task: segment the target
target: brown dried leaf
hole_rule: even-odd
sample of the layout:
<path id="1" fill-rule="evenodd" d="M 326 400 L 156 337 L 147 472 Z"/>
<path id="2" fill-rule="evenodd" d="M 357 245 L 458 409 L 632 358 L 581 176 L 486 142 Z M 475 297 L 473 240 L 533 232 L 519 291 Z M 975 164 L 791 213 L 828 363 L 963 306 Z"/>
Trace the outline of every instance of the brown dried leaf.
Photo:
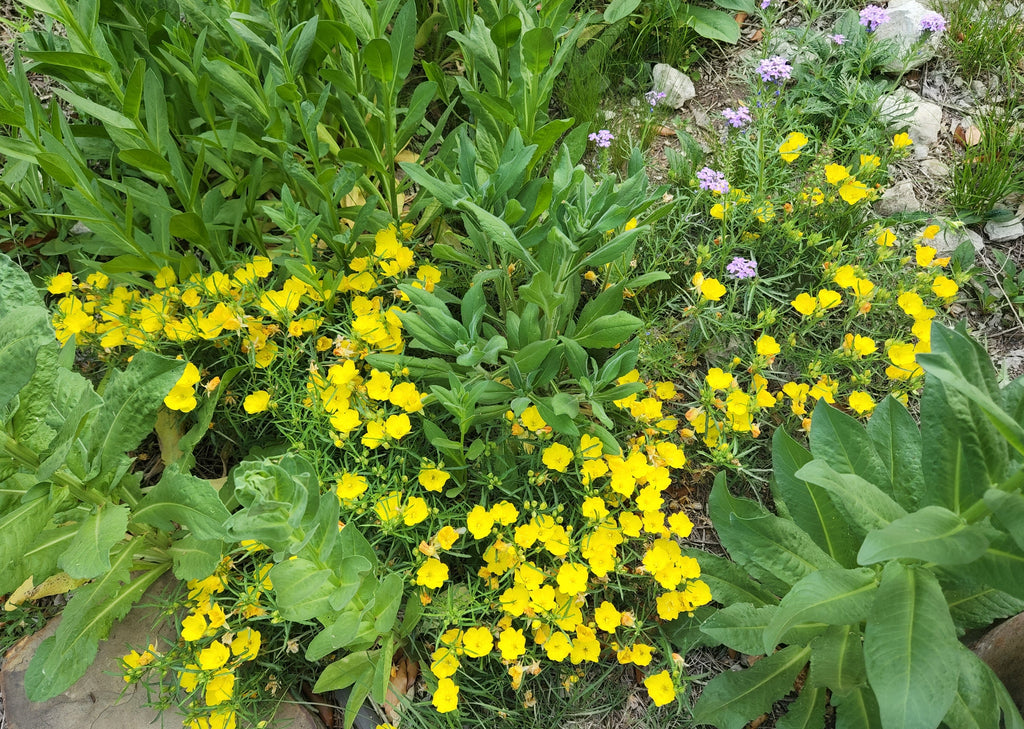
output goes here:
<path id="1" fill-rule="evenodd" d="M 982 138 L 982 131 L 976 126 L 965 127 L 958 124 L 954 132 L 954 138 L 961 146 L 966 147 L 974 146 L 980 143 Z"/>

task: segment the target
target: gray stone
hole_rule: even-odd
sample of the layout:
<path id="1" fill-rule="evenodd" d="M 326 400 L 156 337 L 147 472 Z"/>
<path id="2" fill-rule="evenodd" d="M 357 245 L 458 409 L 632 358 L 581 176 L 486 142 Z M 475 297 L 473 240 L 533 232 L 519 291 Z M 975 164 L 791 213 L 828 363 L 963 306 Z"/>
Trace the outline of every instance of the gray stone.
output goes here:
<path id="1" fill-rule="evenodd" d="M 948 177 L 950 170 L 946 164 L 937 159 L 928 157 L 922 160 L 920 164 L 922 172 L 929 177 L 940 178 Z"/>
<path id="2" fill-rule="evenodd" d="M 967 228 L 943 228 L 930 243 L 936 249 L 938 257 L 943 257 L 951 255 L 965 240 L 969 240 L 977 253 L 981 253 L 985 246 L 984 238 L 979 234 Z"/>
<path id="3" fill-rule="evenodd" d="M 1024 237 L 1024 225 L 1018 217 L 1009 221 L 1002 223 L 990 222 L 985 225 L 984 231 L 986 236 L 993 242 L 1004 242 L 1013 241 Z"/>
<path id="4" fill-rule="evenodd" d="M 41 642 L 56 632 L 61 618 L 55 618 L 40 631 L 23 639 L 6 652 L 0 678 L 0 690 L 4 698 L 4 729 L 147 729 L 182 726 L 182 716 L 172 707 L 162 715 L 146 705 L 148 698 L 145 686 L 138 684 L 126 684 L 122 676 L 121 658 L 133 649 L 143 649 L 153 638 L 152 629 L 157 617 L 156 608 L 135 609 L 122 621 L 114 626 L 107 640 L 100 642 L 97 657 L 84 676 L 61 695 L 42 703 L 30 702 L 25 693 L 25 673 Z M 267 726 L 276 729 L 320 729 L 322 725 L 307 711 L 296 704 L 282 703 L 280 709 Z M 155 591 L 172 584 L 166 578 L 156 584 L 141 600 L 141 604 L 154 603 Z M 168 638 L 159 641 L 166 645 Z"/>
<path id="5" fill-rule="evenodd" d="M 915 196 L 913 183 L 909 179 L 897 183 L 885 191 L 874 207 L 875 211 L 881 216 L 886 217 L 901 213 L 921 211 L 921 205 Z"/>
<path id="6" fill-rule="evenodd" d="M 881 98 L 879 104 L 879 113 L 884 123 L 894 131 L 909 125 L 907 132 L 914 142 L 914 153 L 919 160 L 928 156 L 928 148 L 937 141 L 942 121 L 942 108 L 937 104 L 927 101 L 908 89 L 901 88 L 890 94 Z"/>
<path id="7" fill-rule="evenodd" d="M 662 103 L 671 108 L 679 109 L 683 107 L 688 100 L 694 98 L 696 94 L 694 84 L 690 78 L 676 69 L 666 64 L 656 64 L 653 69 L 653 90 L 667 94 Z"/>
<path id="8" fill-rule="evenodd" d="M 915 0 L 906 0 L 898 5 L 889 4 L 888 9 L 889 21 L 878 27 L 874 32 L 877 39 L 893 40 L 899 49 L 897 58 L 885 65 L 884 69 L 891 73 L 902 73 L 920 66 L 935 56 L 944 32 L 923 32 L 920 27 L 921 20 L 931 10 Z"/>

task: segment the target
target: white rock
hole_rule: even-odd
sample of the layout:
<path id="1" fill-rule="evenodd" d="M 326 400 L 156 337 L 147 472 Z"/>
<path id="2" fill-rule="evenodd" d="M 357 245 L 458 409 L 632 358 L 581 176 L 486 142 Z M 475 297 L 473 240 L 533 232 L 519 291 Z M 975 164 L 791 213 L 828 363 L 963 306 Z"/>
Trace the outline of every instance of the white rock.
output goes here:
<path id="1" fill-rule="evenodd" d="M 655 91 L 667 94 L 662 102 L 670 108 L 681 109 L 689 99 L 694 98 L 696 94 L 694 84 L 690 78 L 676 69 L 666 64 L 655 64 L 653 71 L 653 87 Z"/>
<path id="2" fill-rule="evenodd" d="M 1003 223 L 990 222 L 985 225 L 984 231 L 986 236 L 993 242 L 1002 242 L 1013 241 L 1020 238 L 1024 238 L 1024 225 L 1019 217 Z"/>
<path id="3" fill-rule="evenodd" d="M 984 238 L 979 234 L 967 228 L 958 229 L 943 228 L 930 243 L 936 250 L 939 257 L 951 255 L 965 240 L 969 240 L 977 253 L 981 253 L 985 245 Z"/>
<path id="4" fill-rule="evenodd" d="M 915 212 L 922 209 L 921 205 L 915 195 L 913 181 L 905 180 L 897 183 L 885 191 L 879 200 L 874 206 L 875 211 L 880 215 L 886 217 L 900 213 Z"/>
<path id="5" fill-rule="evenodd" d="M 897 5 L 890 3 L 888 7 L 889 21 L 878 27 L 873 33 L 879 39 L 890 39 L 895 41 L 899 50 L 898 58 L 885 65 L 885 71 L 892 73 L 901 73 L 919 66 L 935 56 L 944 32 L 927 32 L 927 39 L 924 38 L 920 25 L 922 18 L 931 10 L 916 0 L 907 0 Z"/>
<path id="6" fill-rule="evenodd" d="M 921 169 L 924 174 L 930 177 L 939 178 L 943 178 L 948 176 L 950 172 L 949 166 L 935 158 L 925 158 L 920 162 Z"/>
<path id="7" fill-rule="evenodd" d="M 76 222 L 74 226 L 70 229 L 69 233 L 72 235 L 87 235 L 92 233 L 91 229 L 81 222 Z"/>
<path id="8" fill-rule="evenodd" d="M 902 128 L 909 123 L 908 133 L 914 142 L 914 151 L 917 158 L 922 159 L 928 156 L 928 147 L 937 141 L 942 119 L 942 108 L 937 104 L 925 100 L 910 90 L 902 88 L 880 99 L 879 112 L 884 123 L 893 130 Z"/>

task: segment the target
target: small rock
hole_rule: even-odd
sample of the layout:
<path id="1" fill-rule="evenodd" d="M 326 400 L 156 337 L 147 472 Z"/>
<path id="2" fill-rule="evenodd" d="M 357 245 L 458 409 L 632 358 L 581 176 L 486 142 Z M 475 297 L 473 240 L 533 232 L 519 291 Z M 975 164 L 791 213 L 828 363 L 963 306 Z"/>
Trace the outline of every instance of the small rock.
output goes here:
<path id="1" fill-rule="evenodd" d="M 877 39 L 893 39 L 899 48 L 898 57 L 884 66 L 885 71 L 892 73 L 901 73 L 920 66 L 935 56 L 944 32 L 927 32 L 925 42 L 919 43 L 925 35 L 920 26 L 921 20 L 931 10 L 915 0 L 906 0 L 898 5 L 888 4 L 889 21 L 881 25 L 873 32 Z"/>
<path id="2" fill-rule="evenodd" d="M 977 253 L 981 253 L 985 246 L 984 238 L 979 234 L 967 228 L 957 229 L 943 228 L 930 243 L 936 250 L 939 257 L 950 256 L 965 240 L 969 240 Z"/>
<path id="3" fill-rule="evenodd" d="M 1003 223 L 990 222 L 985 225 L 984 231 L 986 236 L 993 242 L 1003 242 L 1012 241 L 1020 238 L 1024 238 L 1024 225 L 1019 217 Z"/>
<path id="4" fill-rule="evenodd" d="M 668 107 L 678 109 L 682 108 L 686 102 L 696 96 L 694 84 L 690 78 L 676 69 L 666 64 L 655 64 L 653 71 L 653 87 L 655 91 L 665 93 L 665 97 L 662 102 Z"/>
<path id="5" fill-rule="evenodd" d="M 921 160 L 920 164 L 922 172 L 929 177 L 942 178 L 947 177 L 950 173 L 949 166 L 937 159 L 929 157 Z"/>
<path id="6" fill-rule="evenodd" d="M 885 191 L 879 201 L 875 204 L 874 209 L 879 215 L 886 217 L 901 213 L 921 211 L 921 205 L 915 196 L 913 182 L 909 180 L 904 180 L 894 185 Z"/>
<path id="7" fill-rule="evenodd" d="M 77 222 L 70 230 L 69 233 L 72 235 L 87 235 L 92 233 L 91 229 L 81 222 Z"/>
<path id="8" fill-rule="evenodd" d="M 976 97 L 981 98 L 985 97 L 988 93 L 988 89 L 985 84 L 978 80 L 973 80 L 970 85 L 972 90 Z"/>
<path id="9" fill-rule="evenodd" d="M 908 89 L 899 89 L 879 100 L 879 112 L 884 122 L 894 130 L 901 128 L 909 123 L 908 133 L 915 144 L 914 148 L 915 156 L 919 159 L 927 157 L 929 147 L 937 141 L 942 121 L 942 108 L 937 104 L 927 101 Z"/>

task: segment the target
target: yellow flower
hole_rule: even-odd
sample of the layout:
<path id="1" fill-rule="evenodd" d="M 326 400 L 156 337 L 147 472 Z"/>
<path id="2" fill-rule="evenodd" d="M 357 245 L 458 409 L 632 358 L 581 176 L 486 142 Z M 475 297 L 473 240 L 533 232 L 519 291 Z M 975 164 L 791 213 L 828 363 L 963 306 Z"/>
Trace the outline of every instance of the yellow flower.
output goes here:
<path id="1" fill-rule="evenodd" d="M 725 207 L 720 203 L 715 203 L 710 209 L 709 213 L 711 217 L 721 220 L 724 219 L 725 213 Z"/>
<path id="2" fill-rule="evenodd" d="M 585 591 L 587 587 L 589 572 L 585 565 L 566 563 L 561 565 L 557 574 L 556 580 L 561 591 L 567 595 L 573 596 Z"/>
<path id="3" fill-rule="evenodd" d="M 446 525 L 438 531 L 434 538 L 436 542 L 442 549 L 447 550 L 451 548 L 459 538 L 459 532 L 449 525 Z"/>
<path id="4" fill-rule="evenodd" d="M 831 184 L 837 185 L 850 176 L 850 172 L 848 168 L 844 166 L 836 164 L 828 164 L 824 169 L 827 181 Z"/>
<path id="5" fill-rule="evenodd" d="M 709 369 L 708 373 L 704 379 L 713 390 L 725 390 L 732 386 L 733 378 L 732 373 L 724 371 L 720 368 L 715 367 Z"/>
<path id="6" fill-rule="evenodd" d="M 170 409 L 188 413 L 195 408 L 198 404 L 194 396 L 194 385 L 200 381 L 200 373 L 194 364 L 187 363 L 184 372 L 165 398 L 163 403 Z"/>
<path id="7" fill-rule="evenodd" d="M 889 228 L 885 228 L 876 238 L 876 244 L 883 247 L 892 247 L 897 239 L 893 231 Z"/>
<path id="8" fill-rule="evenodd" d="M 456 709 L 458 704 L 458 698 L 459 688 L 451 678 L 443 678 L 438 681 L 438 686 L 432 698 L 432 704 L 439 713 L 447 713 Z"/>
<path id="9" fill-rule="evenodd" d="M 566 634 L 561 632 L 556 632 L 544 643 L 544 648 L 548 658 L 553 661 L 559 662 L 563 661 L 569 656 L 572 649 L 572 645 L 570 640 Z"/>
<path id="10" fill-rule="evenodd" d="M 520 417 L 524 426 L 531 431 L 538 431 L 544 429 L 547 425 L 540 415 L 536 406 L 531 405 L 525 409 Z"/>
<path id="11" fill-rule="evenodd" d="M 931 288 L 935 295 L 941 298 L 946 298 L 951 299 L 959 290 L 957 284 L 952 280 L 944 276 L 940 275 L 933 280 Z"/>
<path id="12" fill-rule="evenodd" d="M 416 576 L 415 583 L 422 586 L 432 589 L 440 588 L 449 576 L 449 570 L 448 566 L 436 558 L 429 558 L 418 570 Z"/>
<path id="13" fill-rule="evenodd" d="M 876 405 L 868 392 L 864 391 L 855 391 L 850 393 L 848 400 L 850 408 L 859 414 L 863 414 L 871 412 Z"/>
<path id="14" fill-rule="evenodd" d="M 817 307 L 817 299 L 807 293 L 800 293 L 791 303 L 794 308 L 802 315 L 807 316 L 813 314 Z"/>
<path id="15" fill-rule="evenodd" d="M 787 164 L 792 162 L 800 156 L 799 150 L 808 143 L 808 138 L 803 134 L 799 132 L 793 132 L 788 135 L 787 139 L 779 148 L 779 152 L 781 157 Z"/>
<path id="16" fill-rule="evenodd" d="M 841 302 L 841 294 L 835 291 L 823 289 L 818 292 L 818 301 L 822 310 L 826 310 L 838 306 Z"/>
<path id="17" fill-rule="evenodd" d="M 418 480 L 421 486 L 428 491 L 437 492 L 441 492 L 445 484 L 450 478 L 450 474 L 437 468 L 422 469 L 418 476 Z"/>
<path id="18" fill-rule="evenodd" d="M 703 280 L 699 287 L 702 297 L 710 301 L 719 301 L 727 290 L 725 286 L 720 283 L 717 279 L 711 278 Z"/>
<path id="19" fill-rule="evenodd" d="M 860 172 L 869 172 L 880 166 L 881 162 L 880 158 L 875 155 L 869 155 L 861 154 L 859 159 L 860 163 Z"/>
<path id="20" fill-rule="evenodd" d="M 74 283 L 72 274 L 69 272 L 63 272 L 51 278 L 47 290 L 52 294 L 59 295 L 68 294 L 72 290 Z"/>
<path id="21" fill-rule="evenodd" d="M 650 676 L 643 681 L 653 702 L 657 706 L 663 706 L 675 700 L 676 696 L 675 688 L 671 677 L 667 669 L 661 672 Z"/>
<path id="22" fill-rule="evenodd" d="M 488 628 L 481 626 L 466 629 L 463 639 L 463 647 L 466 655 L 473 658 L 478 658 L 486 656 L 493 650 L 494 643 L 492 634 Z"/>
<path id="23" fill-rule="evenodd" d="M 209 671 L 216 670 L 222 667 L 227 661 L 230 656 L 230 649 L 220 641 L 216 641 L 208 647 L 200 651 L 198 658 L 198 664 L 201 669 Z"/>
<path id="24" fill-rule="evenodd" d="M 394 521 L 400 516 L 402 508 L 401 506 L 402 492 L 398 492 L 392 491 L 375 503 L 373 508 L 379 519 L 383 522 L 390 522 Z"/>
<path id="25" fill-rule="evenodd" d="M 894 136 L 892 142 L 893 149 L 900 149 L 915 144 L 907 133 L 900 133 L 895 135 Z"/>
<path id="26" fill-rule="evenodd" d="M 867 197 L 871 193 L 866 185 L 855 178 L 851 177 L 840 187 L 839 192 L 840 197 L 851 206 Z"/>
<path id="27" fill-rule="evenodd" d="M 934 239 L 941 229 L 939 225 L 934 224 L 927 226 L 921 235 L 923 239 L 928 240 Z"/>
<path id="28" fill-rule="evenodd" d="M 756 350 L 758 355 L 769 357 L 775 356 L 781 351 L 780 346 L 774 338 L 768 335 L 762 334 L 756 341 Z"/>
<path id="29" fill-rule="evenodd" d="M 182 629 L 180 633 L 181 638 L 187 642 L 195 642 L 202 638 L 207 628 L 207 621 L 203 614 L 195 613 L 186 617 L 182 622 Z"/>
<path id="30" fill-rule="evenodd" d="M 409 498 L 407 503 L 403 509 L 403 521 L 408 526 L 412 526 L 425 520 L 430 515 L 430 509 L 425 500 L 418 496 L 414 496 Z"/>
<path id="31" fill-rule="evenodd" d="M 565 472 L 568 465 L 573 459 L 573 451 L 565 445 L 558 443 L 553 443 L 543 451 L 542 461 L 547 468 L 559 472 Z"/>
<path id="32" fill-rule="evenodd" d="M 232 698 L 235 679 L 234 673 L 230 671 L 220 671 L 213 676 L 207 683 L 205 693 L 205 701 L 208 706 L 214 706 L 229 700 Z"/>
<path id="33" fill-rule="evenodd" d="M 385 423 L 384 429 L 388 436 L 396 440 L 399 440 L 411 431 L 411 423 L 409 417 L 404 413 L 389 416 Z"/>
<path id="34" fill-rule="evenodd" d="M 255 414 L 263 412 L 268 409 L 270 400 L 270 393 L 264 390 L 258 390 L 248 395 L 244 400 L 243 407 L 246 413 L 251 414 Z"/>
<path id="35" fill-rule="evenodd" d="M 915 257 L 918 266 L 927 267 L 932 264 L 937 252 L 935 248 L 928 246 L 917 245 L 915 248 Z"/>
<path id="36" fill-rule="evenodd" d="M 349 500 L 358 498 L 368 489 L 368 482 L 364 476 L 354 474 L 345 472 L 336 483 L 336 490 L 339 500 Z"/>
<path id="37" fill-rule="evenodd" d="M 498 649 L 501 653 L 503 659 L 508 660 L 514 660 L 525 654 L 525 637 L 521 629 L 506 628 L 502 631 L 497 644 Z"/>
<path id="38" fill-rule="evenodd" d="M 231 653 L 245 661 L 253 660 L 257 657 L 261 644 L 261 634 L 256 630 L 246 627 L 236 633 L 231 645 Z"/>
<path id="39" fill-rule="evenodd" d="M 494 523 L 494 517 L 483 506 L 477 505 L 467 514 L 467 528 L 476 540 L 482 539 L 488 535 L 493 527 Z"/>
<path id="40" fill-rule="evenodd" d="M 610 601 L 603 601 L 599 607 L 595 610 L 594 617 L 598 628 L 610 633 L 614 633 L 619 626 L 621 621 L 621 614 Z"/>

